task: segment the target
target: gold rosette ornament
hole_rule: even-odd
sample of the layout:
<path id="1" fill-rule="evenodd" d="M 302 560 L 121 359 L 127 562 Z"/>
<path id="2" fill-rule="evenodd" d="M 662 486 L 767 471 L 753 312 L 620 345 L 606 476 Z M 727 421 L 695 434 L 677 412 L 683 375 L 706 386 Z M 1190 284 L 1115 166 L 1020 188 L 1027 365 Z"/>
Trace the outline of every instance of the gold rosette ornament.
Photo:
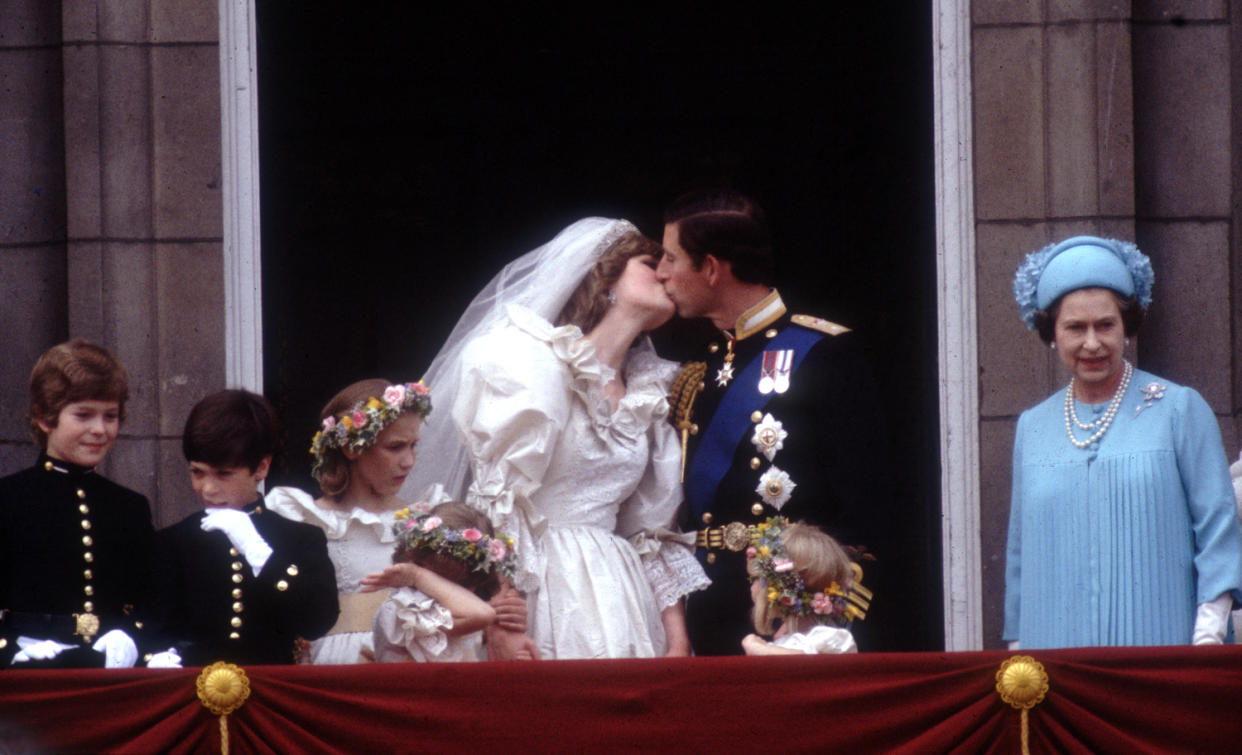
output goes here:
<path id="1" fill-rule="evenodd" d="M 1014 656 L 1003 662 L 996 674 L 997 691 L 1003 701 L 1021 712 L 1020 722 L 1021 728 L 1021 750 L 1024 755 L 1029 755 L 1029 736 L 1028 711 L 1043 700 L 1049 689 L 1049 678 L 1042 664 L 1029 656 Z"/>
<path id="2" fill-rule="evenodd" d="M 197 695 L 202 704 L 214 715 L 219 716 L 222 755 L 229 755 L 227 722 L 228 715 L 242 706 L 250 694 L 250 682 L 243 669 L 233 664 L 222 662 L 217 662 L 204 668 L 197 679 Z"/>

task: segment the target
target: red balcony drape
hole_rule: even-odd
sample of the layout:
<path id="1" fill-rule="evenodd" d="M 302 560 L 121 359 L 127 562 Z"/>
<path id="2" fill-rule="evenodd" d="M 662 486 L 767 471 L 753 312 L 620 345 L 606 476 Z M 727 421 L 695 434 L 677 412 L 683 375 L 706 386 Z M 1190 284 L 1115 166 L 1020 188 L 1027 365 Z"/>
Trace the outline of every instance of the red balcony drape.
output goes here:
<path id="1" fill-rule="evenodd" d="M 835 656 L 460 664 L 402 664 L 335 667 L 248 667 L 251 697 L 228 718 L 230 753 L 519 751 L 592 752 L 640 749 L 689 752 L 736 751 L 741 745 L 761 745 L 778 752 L 1019 752 L 1019 714 L 997 695 L 995 673 L 1012 652 L 839 655 Z M 1029 652 L 1048 672 L 1050 690 L 1029 715 L 1031 752 L 1242 752 L 1242 646 L 1121 649 L 1105 648 Z M 195 696 L 198 670 L 138 670 L 0 671 L 0 751 L 220 753 L 219 723 Z"/>

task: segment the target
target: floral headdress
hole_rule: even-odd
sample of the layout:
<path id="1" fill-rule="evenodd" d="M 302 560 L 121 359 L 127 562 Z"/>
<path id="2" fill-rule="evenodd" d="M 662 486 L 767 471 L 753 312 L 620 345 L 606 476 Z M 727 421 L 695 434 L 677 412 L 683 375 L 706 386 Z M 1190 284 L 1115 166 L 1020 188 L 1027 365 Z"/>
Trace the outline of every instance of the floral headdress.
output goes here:
<path id="1" fill-rule="evenodd" d="M 310 452 L 314 458 L 311 473 L 317 477 L 322 466 L 325 452 L 333 448 L 361 452 L 372 445 L 384 428 L 404 413 L 414 411 L 424 418 L 432 411 L 428 387 L 421 381 L 387 386 L 381 397 L 371 397 L 338 416 L 330 416 L 323 419 L 321 428 L 312 439 Z"/>
<path id="2" fill-rule="evenodd" d="M 497 574 L 512 578 L 514 574 L 514 539 L 502 532 L 490 536 L 473 527 L 457 530 L 446 525 L 439 516 L 429 513 L 412 513 L 409 507 L 395 513 L 393 530 L 398 539 L 398 549 L 425 550 L 460 561 L 472 571 L 479 571 Z"/>
<path id="3" fill-rule="evenodd" d="M 766 596 L 769 606 L 782 618 L 790 616 L 813 617 L 817 622 L 842 626 L 855 619 L 864 620 L 870 594 L 860 583 L 862 569 L 852 563 L 854 578 L 842 586 L 834 582 L 821 592 L 808 589 L 789 556 L 780 535 L 791 524 L 787 518 L 776 516 L 751 528 L 751 545 L 747 550 L 747 556 L 752 559 L 757 569 L 751 580 L 763 579 L 766 589 Z"/>

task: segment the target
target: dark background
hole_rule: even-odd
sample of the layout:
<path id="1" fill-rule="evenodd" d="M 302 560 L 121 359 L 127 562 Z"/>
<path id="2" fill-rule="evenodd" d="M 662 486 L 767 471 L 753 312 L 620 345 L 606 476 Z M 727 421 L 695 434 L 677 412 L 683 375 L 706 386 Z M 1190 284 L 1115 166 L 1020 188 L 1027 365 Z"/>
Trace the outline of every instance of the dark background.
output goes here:
<path id="1" fill-rule="evenodd" d="M 818 315 L 858 329 L 868 342 L 892 437 L 891 468 L 903 515 L 891 524 L 904 549 L 885 570 L 902 574 L 898 595 L 879 595 L 889 649 L 930 650 L 943 647 L 941 586 L 930 3 L 784 4 L 780 8 L 727 10 L 721 5 L 643 10 L 630 8 L 535 10 L 523 7 L 414 10 L 408 2 L 318 5 L 290 0 L 258 0 L 258 23 L 265 378 L 266 391 L 288 422 L 286 451 L 271 479 L 314 490 L 305 453 L 322 405 L 353 380 L 378 376 L 401 382 L 419 378 L 468 301 L 502 265 L 584 215 L 625 217 L 659 240 L 663 205 L 682 192 L 702 185 L 727 185 L 754 196 L 768 211 L 779 259 L 778 284 L 792 311 Z M 653 335 L 661 352 L 672 358 L 692 357 L 702 326 L 673 324 Z"/>

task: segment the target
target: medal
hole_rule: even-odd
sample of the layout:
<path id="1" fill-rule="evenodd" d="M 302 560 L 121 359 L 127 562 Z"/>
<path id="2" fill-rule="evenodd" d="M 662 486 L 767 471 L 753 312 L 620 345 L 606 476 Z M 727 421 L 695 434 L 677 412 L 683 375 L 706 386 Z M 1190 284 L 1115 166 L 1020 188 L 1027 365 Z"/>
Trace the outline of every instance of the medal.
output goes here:
<path id="1" fill-rule="evenodd" d="M 770 351 L 764 351 L 762 356 L 761 371 L 761 376 L 758 383 L 758 390 L 761 394 L 766 395 L 770 394 L 774 389 L 775 385 L 776 363 L 776 352 Z"/>
<path id="2" fill-rule="evenodd" d="M 733 347 L 734 340 L 730 335 L 726 342 L 726 353 L 722 366 L 718 371 L 715 381 L 718 386 L 725 387 L 734 377 L 733 365 L 732 363 L 734 358 Z"/>
<path id="3" fill-rule="evenodd" d="M 790 377 L 792 370 L 794 351 L 791 349 L 777 351 L 776 358 L 774 385 L 774 389 L 776 393 L 781 394 L 785 393 L 790 387 Z"/>

